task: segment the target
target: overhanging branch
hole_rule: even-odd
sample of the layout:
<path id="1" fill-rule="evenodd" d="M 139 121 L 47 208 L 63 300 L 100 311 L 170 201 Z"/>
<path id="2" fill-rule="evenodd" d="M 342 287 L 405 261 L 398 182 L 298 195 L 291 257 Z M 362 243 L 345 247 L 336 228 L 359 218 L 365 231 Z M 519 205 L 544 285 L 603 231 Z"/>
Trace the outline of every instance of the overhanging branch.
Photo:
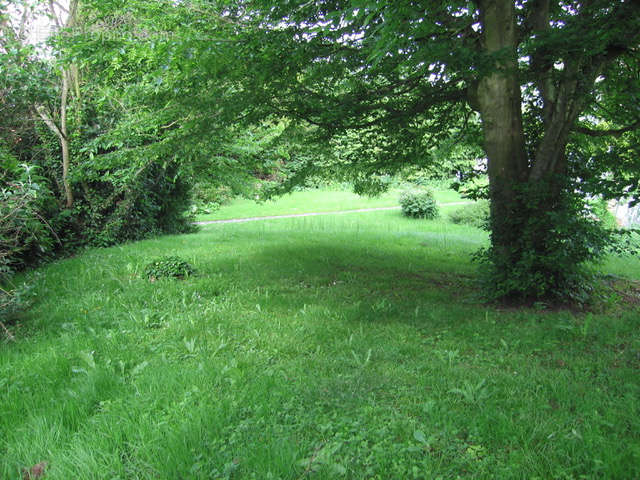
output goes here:
<path id="1" fill-rule="evenodd" d="M 629 126 L 617 129 L 609 129 L 603 130 L 595 129 L 579 126 L 574 127 L 573 131 L 580 133 L 593 137 L 597 137 L 610 136 L 618 137 L 625 133 L 632 131 L 636 129 L 640 128 L 640 119 Z"/>
<path id="2" fill-rule="evenodd" d="M 61 139 L 66 139 L 65 135 L 62 132 L 60 128 L 56 124 L 53 120 L 51 116 L 44 106 L 39 105 L 35 107 L 35 110 L 51 131 L 53 133 Z"/>

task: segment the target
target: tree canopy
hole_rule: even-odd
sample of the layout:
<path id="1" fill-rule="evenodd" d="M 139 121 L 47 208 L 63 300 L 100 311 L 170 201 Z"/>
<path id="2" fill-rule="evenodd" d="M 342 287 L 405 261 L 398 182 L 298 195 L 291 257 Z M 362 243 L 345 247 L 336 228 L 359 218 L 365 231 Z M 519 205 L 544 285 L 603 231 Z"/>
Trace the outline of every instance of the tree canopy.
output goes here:
<path id="1" fill-rule="evenodd" d="M 19 107 L 33 120 L 36 112 L 44 123 L 31 123 L 30 143 L 46 145 L 44 158 L 33 161 L 46 171 L 66 209 L 76 208 L 80 223 L 101 230 L 105 219 L 147 231 L 157 231 L 159 217 L 147 224 L 122 221 L 123 215 L 142 219 L 142 210 L 164 212 L 167 195 L 185 196 L 188 184 L 205 177 L 239 191 L 253 179 L 277 177 L 282 191 L 312 175 L 347 176 L 360 192 L 384 189 L 383 175 L 407 169 L 468 170 L 486 164 L 491 204 L 491 246 L 484 254 L 490 279 L 498 297 L 537 298 L 562 297 L 582 284 L 581 264 L 600 255 L 608 237 L 592 219 L 584 200 L 590 196 L 640 198 L 640 163 L 638 155 L 640 120 L 639 5 L 636 1 L 476 0 L 382 2 L 376 0 L 267 2 L 260 0 L 209 1 L 85 0 L 71 3 L 74 19 L 50 41 L 50 59 L 34 56 L 12 23 L 16 17 L 5 16 L 3 106 Z M 25 128 L 24 115 L 15 115 L 3 139 L 13 158 L 31 150 L 15 140 L 16 125 Z M 51 6 L 55 3 L 15 0 L 11 4 Z M 145 188 L 155 192 L 150 203 L 145 200 Z M 68 123 L 68 133 L 55 126 Z"/>
<path id="2" fill-rule="evenodd" d="M 255 72 L 247 87 L 264 109 L 309 123 L 331 137 L 355 130 L 362 139 L 361 159 L 350 166 L 371 172 L 409 165 L 456 130 L 467 132 L 476 114 L 482 125 L 482 141 L 490 183 L 492 245 L 487 255 L 500 296 L 543 297 L 574 289 L 579 274 L 576 266 L 598 255 L 605 239 L 590 224 L 583 200 L 587 195 L 627 196 L 636 202 L 639 192 L 638 129 L 640 125 L 639 39 L 640 8 L 637 2 L 625 1 L 480 0 L 441 2 L 339 2 L 289 2 L 273 6 L 261 1 L 237 2 L 227 16 L 245 27 L 241 51 Z"/>

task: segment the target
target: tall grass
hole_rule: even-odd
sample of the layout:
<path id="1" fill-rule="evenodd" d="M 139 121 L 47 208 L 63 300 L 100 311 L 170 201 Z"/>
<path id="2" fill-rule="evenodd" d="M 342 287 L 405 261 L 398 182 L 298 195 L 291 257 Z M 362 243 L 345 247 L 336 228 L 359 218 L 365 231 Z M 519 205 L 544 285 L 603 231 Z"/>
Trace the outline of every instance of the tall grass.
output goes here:
<path id="1" fill-rule="evenodd" d="M 0 478 L 20 478 L 20 469 L 47 460 L 47 479 L 302 478 L 632 478 L 640 476 L 640 313 L 636 307 L 611 305 L 603 314 L 500 309 L 478 303 L 470 254 L 488 241 L 485 232 L 440 221 L 416 221 L 403 218 L 397 210 L 343 216 L 284 219 L 254 223 L 205 226 L 198 234 L 159 238 L 108 249 L 95 249 L 32 273 L 36 295 L 34 307 L 11 327 L 18 341 L 0 344 Z M 147 261 L 166 254 L 182 256 L 196 267 L 196 275 L 183 280 L 149 281 L 140 275 Z M 638 259 L 606 265 L 609 272 L 640 277 Z"/>

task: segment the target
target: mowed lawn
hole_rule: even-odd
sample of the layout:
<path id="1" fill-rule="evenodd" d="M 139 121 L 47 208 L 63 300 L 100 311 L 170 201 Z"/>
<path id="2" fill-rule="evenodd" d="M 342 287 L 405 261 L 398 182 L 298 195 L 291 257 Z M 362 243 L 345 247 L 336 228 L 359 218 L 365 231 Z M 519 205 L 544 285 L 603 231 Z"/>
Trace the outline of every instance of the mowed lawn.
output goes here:
<path id="1" fill-rule="evenodd" d="M 198 215 L 197 221 L 205 221 L 240 218 L 320 212 L 333 212 L 347 210 L 386 207 L 394 207 L 399 205 L 400 189 L 394 189 L 374 197 L 362 196 L 346 190 L 323 188 L 296 191 L 271 200 L 263 201 L 239 198 L 209 214 Z M 465 201 L 457 192 L 449 189 L 433 189 L 434 197 L 438 203 L 453 203 Z"/>
<path id="2" fill-rule="evenodd" d="M 206 226 L 197 234 L 165 237 L 107 249 L 94 249 L 29 274 L 36 284 L 34 307 L 12 326 L 17 341 L 0 343 L 0 478 L 19 479 L 21 468 L 48 461 L 46 479 L 265 479 L 605 478 L 628 479 L 640 477 L 640 310 L 611 293 L 593 313 L 503 308 L 480 303 L 470 254 L 488 242 L 486 232 L 442 221 L 405 220 L 397 210 L 365 213 Z M 178 255 L 191 262 L 198 272 L 188 279 L 150 282 L 141 275 L 145 264 L 161 255 Z M 612 260 L 602 267 L 607 273 L 640 279 L 639 259 Z"/>

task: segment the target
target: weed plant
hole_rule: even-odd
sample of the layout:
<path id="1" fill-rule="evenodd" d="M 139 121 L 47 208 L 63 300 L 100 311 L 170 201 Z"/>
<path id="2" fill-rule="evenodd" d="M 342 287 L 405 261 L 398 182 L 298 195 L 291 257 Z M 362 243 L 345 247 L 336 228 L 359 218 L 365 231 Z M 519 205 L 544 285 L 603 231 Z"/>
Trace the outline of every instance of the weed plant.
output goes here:
<path id="1" fill-rule="evenodd" d="M 146 265 L 144 269 L 144 277 L 153 280 L 164 278 L 177 278 L 182 279 L 191 275 L 194 273 L 194 268 L 185 260 L 177 256 L 165 256 L 154 260 Z"/>

